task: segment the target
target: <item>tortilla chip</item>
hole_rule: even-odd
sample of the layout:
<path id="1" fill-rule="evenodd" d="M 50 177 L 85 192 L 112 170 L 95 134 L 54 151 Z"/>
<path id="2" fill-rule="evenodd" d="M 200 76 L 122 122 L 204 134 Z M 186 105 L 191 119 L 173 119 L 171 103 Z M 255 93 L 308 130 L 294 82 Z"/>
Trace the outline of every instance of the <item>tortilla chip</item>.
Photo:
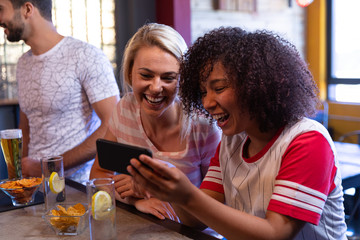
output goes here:
<path id="1" fill-rule="evenodd" d="M 68 216 L 67 210 L 63 207 L 59 205 L 57 206 L 59 210 L 58 211 L 61 217 L 62 216 Z"/>
<path id="2" fill-rule="evenodd" d="M 70 206 L 67 211 L 70 216 L 79 216 L 83 215 L 86 211 L 85 207 L 80 203 L 77 204 L 73 206 Z"/>

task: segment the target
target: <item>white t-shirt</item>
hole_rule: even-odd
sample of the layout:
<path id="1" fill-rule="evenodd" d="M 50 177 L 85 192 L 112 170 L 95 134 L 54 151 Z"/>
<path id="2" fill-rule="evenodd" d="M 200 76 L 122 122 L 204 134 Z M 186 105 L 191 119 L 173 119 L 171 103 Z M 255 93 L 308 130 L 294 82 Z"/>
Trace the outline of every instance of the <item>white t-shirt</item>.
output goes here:
<path id="1" fill-rule="evenodd" d="M 101 50 L 89 44 L 70 37 L 65 37 L 55 46 L 44 54 L 38 55 L 33 55 L 31 50 L 25 53 L 19 60 L 17 67 L 18 92 L 20 109 L 25 113 L 29 121 L 30 132 L 29 157 L 39 159 L 44 156 L 61 154 L 81 143 L 100 125 L 100 120 L 92 108 L 91 104 L 120 93 L 114 75 L 112 67 L 108 59 Z"/>

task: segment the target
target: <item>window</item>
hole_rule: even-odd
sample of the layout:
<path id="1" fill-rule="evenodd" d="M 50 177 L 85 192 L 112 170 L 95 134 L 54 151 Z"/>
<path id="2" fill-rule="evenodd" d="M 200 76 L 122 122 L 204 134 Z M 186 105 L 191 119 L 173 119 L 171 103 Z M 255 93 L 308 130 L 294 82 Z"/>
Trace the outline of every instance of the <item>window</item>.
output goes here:
<path id="1" fill-rule="evenodd" d="M 52 11 L 53 22 L 59 33 L 65 36 L 73 36 L 73 37 L 89 43 L 101 49 L 109 59 L 112 64 L 115 72 L 116 70 L 116 50 L 115 27 L 115 0 L 53 0 L 53 13 Z M 0 34 L 0 99 L 17 99 L 17 84 L 15 75 L 16 69 L 16 64 L 19 58 L 22 54 L 30 49 L 23 41 L 16 43 L 7 42 L 5 34 Z"/>
<path id="2" fill-rule="evenodd" d="M 353 103 L 360 103 L 360 36 L 360 31 L 355 27 L 360 21 L 359 8 L 360 10 L 360 0 L 327 0 L 327 17 L 328 31 L 327 36 L 328 42 L 327 46 L 328 60 L 327 66 L 328 86 L 328 99 L 333 101 Z"/>

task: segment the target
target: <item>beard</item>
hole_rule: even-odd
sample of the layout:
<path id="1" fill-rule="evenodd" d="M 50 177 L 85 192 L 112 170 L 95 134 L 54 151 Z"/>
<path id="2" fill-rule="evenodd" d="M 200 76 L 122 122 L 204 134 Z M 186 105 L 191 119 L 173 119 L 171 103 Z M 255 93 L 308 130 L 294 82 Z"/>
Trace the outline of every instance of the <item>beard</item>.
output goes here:
<path id="1" fill-rule="evenodd" d="M 7 37 L 8 41 L 13 42 L 17 42 L 21 40 L 22 40 L 22 36 L 24 31 L 24 28 L 22 27 L 18 27 L 10 28 L 11 27 L 7 28 L 8 30 L 8 32 Z"/>
<path id="2" fill-rule="evenodd" d="M 6 24 L 2 24 L 0 25 L 8 30 L 7 37 L 8 41 L 13 42 L 17 42 L 21 40 L 22 40 L 23 35 L 25 26 L 21 19 L 20 13 L 16 13 L 11 21 Z"/>

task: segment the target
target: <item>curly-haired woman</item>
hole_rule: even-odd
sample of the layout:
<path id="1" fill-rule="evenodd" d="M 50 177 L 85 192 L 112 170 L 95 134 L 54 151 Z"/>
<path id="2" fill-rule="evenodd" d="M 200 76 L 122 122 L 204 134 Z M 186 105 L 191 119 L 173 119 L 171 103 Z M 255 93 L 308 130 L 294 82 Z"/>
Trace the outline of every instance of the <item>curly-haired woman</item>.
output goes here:
<path id="1" fill-rule="evenodd" d="M 317 96 L 318 91 L 306 64 L 292 44 L 271 32 L 263 31 L 247 32 L 239 28 L 218 28 L 199 38 L 185 55 L 181 68 L 180 95 L 187 112 L 204 113 L 216 121 L 223 132 L 223 136 L 200 190 L 192 185 L 182 173 L 174 168 L 169 168 L 148 157 L 141 155 L 140 160 L 151 166 L 156 171 L 149 171 L 139 161 L 132 159 L 132 166 L 129 170 L 137 183 L 137 191 L 147 192 L 161 199 L 173 203 L 181 220 L 186 224 L 193 226 L 207 225 L 229 239 L 345 239 L 346 225 L 344 220 L 343 197 L 340 175 L 333 142 L 326 129 L 320 123 L 306 118 L 314 113 L 319 102 Z"/>

